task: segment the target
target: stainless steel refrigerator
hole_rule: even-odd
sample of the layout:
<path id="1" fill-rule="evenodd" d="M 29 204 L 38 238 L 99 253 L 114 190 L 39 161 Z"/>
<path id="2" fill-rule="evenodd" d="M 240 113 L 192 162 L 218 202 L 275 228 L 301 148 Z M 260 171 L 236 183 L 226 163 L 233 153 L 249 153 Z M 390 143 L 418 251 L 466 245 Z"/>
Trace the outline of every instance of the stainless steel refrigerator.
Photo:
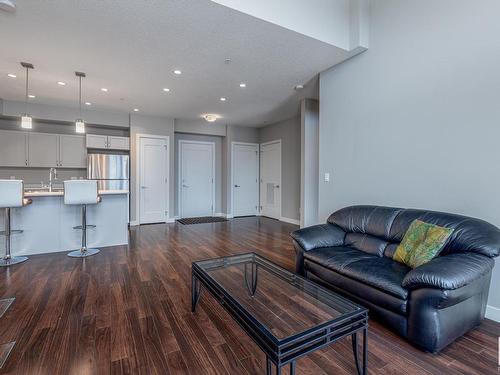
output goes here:
<path id="1" fill-rule="evenodd" d="M 87 179 L 98 180 L 98 190 L 129 190 L 129 155 L 119 154 L 88 154 Z"/>

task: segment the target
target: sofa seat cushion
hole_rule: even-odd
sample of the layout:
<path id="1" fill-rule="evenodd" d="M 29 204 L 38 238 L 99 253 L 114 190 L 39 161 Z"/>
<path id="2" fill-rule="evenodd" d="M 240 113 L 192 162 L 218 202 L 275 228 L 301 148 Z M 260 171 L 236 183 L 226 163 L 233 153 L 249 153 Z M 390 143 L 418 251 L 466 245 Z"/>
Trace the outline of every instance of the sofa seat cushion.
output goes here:
<path id="1" fill-rule="evenodd" d="M 411 269 L 403 264 L 396 262 L 389 258 L 374 256 L 358 250 L 346 247 L 331 247 L 315 249 L 307 252 L 304 255 L 305 260 L 313 262 L 338 273 L 371 286 L 405 301 L 408 297 L 408 290 L 402 287 L 402 281 L 406 275 Z"/>

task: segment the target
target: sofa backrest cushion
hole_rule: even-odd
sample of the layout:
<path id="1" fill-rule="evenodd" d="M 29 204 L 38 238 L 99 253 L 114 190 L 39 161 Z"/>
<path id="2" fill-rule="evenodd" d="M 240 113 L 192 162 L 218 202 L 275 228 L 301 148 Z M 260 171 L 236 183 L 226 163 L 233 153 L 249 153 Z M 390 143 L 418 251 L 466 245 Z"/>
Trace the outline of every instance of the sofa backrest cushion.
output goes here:
<path id="1" fill-rule="evenodd" d="M 350 206 L 337 211 L 328 218 L 328 223 L 338 225 L 346 232 L 345 245 L 363 251 L 381 256 L 383 255 L 391 257 L 410 225 L 415 219 L 445 227 L 454 229 L 452 236 L 439 256 L 461 252 L 475 252 L 490 257 L 498 256 L 500 251 L 500 229 L 493 225 L 479 219 L 454 214 L 432 211 L 375 206 Z"/>

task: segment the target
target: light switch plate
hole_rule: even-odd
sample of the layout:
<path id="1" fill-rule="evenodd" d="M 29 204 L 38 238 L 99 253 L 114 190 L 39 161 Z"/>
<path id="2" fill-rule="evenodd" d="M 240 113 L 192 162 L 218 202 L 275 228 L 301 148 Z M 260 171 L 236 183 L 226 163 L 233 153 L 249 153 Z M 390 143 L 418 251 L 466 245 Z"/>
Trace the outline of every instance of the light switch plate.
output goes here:
<path id="1" fill-rule="evenodd" d="M 325 182 L 329 182 L 330 180 L 330 173 L 325 173 L 324 176 L 324 180 Z"/>

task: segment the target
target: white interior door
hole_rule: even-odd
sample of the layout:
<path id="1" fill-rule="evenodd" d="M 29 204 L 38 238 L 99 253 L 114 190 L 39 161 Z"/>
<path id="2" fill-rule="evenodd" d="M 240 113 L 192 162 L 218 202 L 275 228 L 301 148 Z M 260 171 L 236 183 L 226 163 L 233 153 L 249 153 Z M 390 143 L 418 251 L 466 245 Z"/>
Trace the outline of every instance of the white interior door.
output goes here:
<path id="1" fill-rule="evenodd" d="M 209 216 L 213 215 L 214 203 L 214 168 L 215 147 L 214 143 L 197 142 L 189 141 L 180 141 L 180 171 L 179 175 L 180 193 L 180 213 L 181 217 L 196 217 Z"/>
<path id="2" fill-rule="evenodd" d="M 267 143 L 261 145 L 261 178 L 260 195 L 261 215 L 273 218 L 280 220 L 281 216 L 281 140 Z"/>
<path id="3" fill-rule="evenodd" d="M 140 158 L 139 167 L 139 178 L 140 212 L 139 216 L 141 224 L 165 222 L 168 214 L 168 208 L 167 204 L 168 200 L 168 138 L 164 137 L 158 138 L 145 136 L 140 138 L 139 145 L 139 154 Z"/>
<path id="4" fill-rule="evenodd" d="M 243 144 L 233 143 L 233 160 L 232 167 L 233 185 L 232 189 L 233 193 L 233 216 L 245 216 L 254 215 L 258 214 L 259 196 L 258 188 L 259 166 L 258 144 Z"/>

